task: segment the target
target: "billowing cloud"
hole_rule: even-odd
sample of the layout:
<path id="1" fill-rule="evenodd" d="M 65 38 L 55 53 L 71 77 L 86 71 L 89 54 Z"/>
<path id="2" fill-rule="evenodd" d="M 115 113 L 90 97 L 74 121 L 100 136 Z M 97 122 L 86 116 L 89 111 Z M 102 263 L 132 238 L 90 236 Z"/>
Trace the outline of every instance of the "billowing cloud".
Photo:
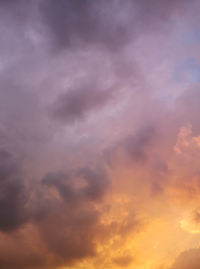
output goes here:
<path id="1" fill-rule="evenodd" d="M 173 268 L 198 268 L 200 231 L 199 220 L 199 202 L 200 182 L 199 171 L 200 147 L 198 74 L 190 64 L 192 59 L 197 69 L 199 64 L 199 1 L 117 0 L 106 1 L 78 0 L 30 0 L 0 1 L 0 171 L 0 268 L 11 269 L 53 269 L 69 267 L 78 269 L 127 268 L 169 268 L 176 258 Z M 196 35 L 191 40 L 191 33 Z"/>

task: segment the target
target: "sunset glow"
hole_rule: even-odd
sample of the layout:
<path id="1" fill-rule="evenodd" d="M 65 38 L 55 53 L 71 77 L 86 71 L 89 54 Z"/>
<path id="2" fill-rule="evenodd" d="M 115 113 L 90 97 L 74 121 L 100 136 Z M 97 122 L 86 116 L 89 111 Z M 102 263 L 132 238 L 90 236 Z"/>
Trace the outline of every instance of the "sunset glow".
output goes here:
<path id="1" fill-rule="evenodd" d="M 200 269 L 200 73 L 200 0 L 11 0 L 0 0 L 0 185 L 0 269 Z"/>

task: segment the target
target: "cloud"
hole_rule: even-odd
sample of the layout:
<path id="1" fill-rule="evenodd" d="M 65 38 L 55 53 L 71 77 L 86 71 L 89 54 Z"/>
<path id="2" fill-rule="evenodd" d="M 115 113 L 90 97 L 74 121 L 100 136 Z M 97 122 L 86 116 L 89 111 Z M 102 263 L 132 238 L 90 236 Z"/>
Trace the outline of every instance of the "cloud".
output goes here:
<path id="1" fill-rule="evenodd" d="M 0 265 L 5 268 L 36 268 L 56 266 L 60 264 L 71 264 L 76 261 L 83 258 L 96 255 L 96 240 L 101 233 L 102 226 L 100 222 L 101 213 L 96 207 L 102 200 L 108 188 L 109 180 L 105 172 L 101 169 L 91 169 L 88 167 L 84 167 L 66 174 L 62 172 L 56 172 L 47 174 L 39 185 L 35 184 L 32 185 L 31 196 L 28 190 L 25 189 L 23 176 L 21 178 L 21 171 L 17 162 L 13 161 L 10 154 L 5 151 L 1 150 L 0 155 L 0 179 L 1 189 L 0 206 L 1 210 L 0 215 L 0 230 L 6 234 L 23 230 L 23 226 L 26 222 L 26 226 L 32 224 L 39 233 L 39 241 L 46 245 L 46 250 L 44 250 L 42 255 L 31 250 L 31 245 L 26 246 L 30 249 L 30 254 L 24 253 L 24 257 L 21 253 L 17 256 L 11 252 L 9 258 L 4 257 L 0 254 Z M 50 265 L 47 254 L 51 252 L 54 257 Z M 11 242 L 13 245 L 20 243 L 18 239 L 15 243 Z M 27 233 L 25 238 L 31 236 L 32 230 L 29 236 Z"/>
<path id="2" fill-rule="evenodd" d="M 7 151 L 0 149 L 0 189 L 1 187 L 0 196 L 0 230 L 6 232 L 14 230 L 18 228 L 28 220 L 28 213 L 26 209 L 26 205 L 28 197 L 27 198 L 28 194 L 25 188 L 24 181 L 20 165 L 13 158 Z"/>
<path id="3" fill-rule="evenodd" d="M 145 161 L 148 157 L 147 156 L 148 152 L 148 148 L 150 148 L 156 136 L 156 132 L 154 127 L 152 126 L 150 127 L 146 127 L 138 132 L 137 134 L 126 138 L 122 143 L 122 148 L 127 152 L 131 159 L 132 159 L 135 161 L 141 162 Z"/>
<path id="4" fill-rule="evenodd" d="M 199 177 L 198 96 L 198 88 L 189 89 L 176 99 L 178 90 L 170 81 L 171 66 L 182 53 L 177 44 L 177 29 L 183 20 L 189 22 L 191 15 L 195 9 L 188 1 L 126 0 L 97 1 L 89 0 L 37 0 L 17 0 L 15 1 L 0 1 L 0 31 L 1 35 L 0 86 L 0 268 L 11 269 L 29 269 L 58 268 L 64 266 L 74 266 L 79 269 L 79 261 L 83 263 L 84 268 L 130 267 L 136 256 L 121 255 L 129 244 L 132 252 L 138 254 L 137 262 L 145 252 L 153 253 L 155 242 L 155 236 L 146 239 L 146 231 L 142 224 L 167 215 L 171 200 L 176 202 L 176 193 L 183 202 L 183 192 L 190 192 L 189 198 L 199 196 Z M 184 126 L 187 121 L 193 126 L 195 135 L 178 133 L 180 126 Z M 173 109 L 165 98 L 161 101 L 160 96 L 168 96 L 168 92 L 172 92 Z M 155 255 L 145 260 L 149 265 Z M 194 219 L 199 221 L 199 214 L 197 210 Z M 158 230 L 149 233 L 155 235 Z"/>
<path id="5" fill-rule="evenodd" d="M 44 1 L 40 3 L 40 7 L 41 13 L 53 39 L 56 45 L 59 49 L 73 47 L 84 47 L 85 44 L 102 45 L 112 50 L 119 49 L 125 46 L 142 32 L 151 31 L 159 31 L 164 30 L 169 26 L 170 18 L 174 13 L 184 8 L 182 8 L 187 2 L 178 0 L 172 2 L 166 1 L 162 1 L 162 4 L 156 0 L 149 2 L 145 0 L 143 1 L 126 1 L 126 4 L 122 1 L 108 1 L 95 2 L 90 0 L 73 2 L 72 0 L 68 1 L 61 0 L 58 4 L 52 0 L 50 1 Z"/>
<path id="6" fill-rule="evenodd" d="M 180 120 L 181 120 L 183 125 L 189 123 L 192 125 L 193 130 L 195 134 L 198 134 L 200 130 L 200 127 L 198 121 L 198 114 L 199 108 L 198 101 L 200 93 L 199 90 L 198 86 L 194 86 L 184 92 L 177 100 L 176 105 L 176 115 L 179 116 Z"/>
<path id="7" fill-rule="evenodd" d="M 117 156 L 124 155 L 132 162 L 142 164 L 148 160 L 148 155 L 153 145 L 158 134 L 157 135 L 156 127 L 152 125 L 150 126 L 146 126 L 139 129 L 136 134 L 131 134 L 119 141 L 109 149 L 106 149 L 105 154 L 105 158 L 110 165 L 117 157 Z"/>
<path id="8" fill-rule="evenodd" d="M 53 186 L 59 193 L 63 200 L 70 204 L 70 202 L 75 203 L 80 201 L 82 203 L 85 201 L 99 201 L 103 197 L 105 192 L 108 188 L 109 184 L 109 180 L 106 174 L 102 169 L 98 170 L 98 169 L 94 170 L 87 167 L 83 167 L 72 172 L 68 174 L 58 173 L 51 173 L 46 175 L 42 182 L 45 186 Z"/>
<path id="9" fill-rule="evenodd" d="M 95 208 L 95 204 L 103 197 L 106 190 L 107 190 L 108 180 L 104 171 L 92 170 L 90 168 L 86 167 L 68 174 L 58 173 L 48 174 L 42 181 L 47 188 L 53 187 L 60 194 L 53 199 L 54 200 L 49 201 L 47 211 L 39 221 L 38 225 L 41 236 L 47 244 L 49 250 L 58 255 L 68 264 L 74 261 L 74 260 L 95 255 L 96 247 L 95 239 L 99 233 L 100 223 L 99 225 L 100 212 Z"/>
<path id="10" fill-rule="evenodd" d="M 189 250 L 182 252 L 177 259 L 170 269 L 187 269 L 189 268 L 194 269 L 198 269 L 200 265 L 200 250 L 198 249 L 189 249 Z"/>
<path id="11" fill-rule="evenodd" d="M 21 257 L 16 257 L 16 255 L 10 255 L 10 257 L 9 258 L 5 257 L 0 258 L 0 266 L 1 268 L 10 269 L 14 269 L 12 268 L 18 269 L 22 268 L 23 269 L 29 268 L 33 269 L 40 268 L 45 268 L 44 262 L 44 258 L 38 254 L 35 254 L 35 255 L 31 253 L 31 254 L 24 253 Z"/>
<path id="12" fill-rule="evenodd" d="M 113 260 L 115 264 L 123 268 L 128 267 L 129 265 L 133 263 L 134 259 L 132 256 L 126 255 L 128 256 L 122 256 L 118 257 Z"/>
<path id="13" fill-rule="evenodd" d="M 113 49 L 118 47 L 127 42 L 128 36 L 127 34 L 128 30 L 127 23 L 125 17 L 125 23 L 120 23 L 120 16 L 118 17 L 113 13 L 105 9 L 109 8 L 110 11 L 112 8 L 121 13 L 126 10 L 121 10 L 121 6 L 113 1 L 105 4 L 105 0 L 100 3 L 95 3 L 91 0 L 87 0 L 83 2 L 65 1 L 61 0 L 56 5 L 54 1 L 45 1 L 41 2 L 40 8 L 44 18 L 44 21 L 49 28 L 50 32 L 53 37 L 56 44 L 60 48 L 76 46 L 86 46 L 83 44 L 102 44 Z"/>
<path id="14" fill-rule="evenodd" d="M 60 95 L 51 108 L 53 116 L 57 119 L 65 123 L 69 123 L 80 120 L 86 116 L 90 112 L 94 111 L 94 112 L 98 109 L 102 108 L 113 96 L 112 91 L 108 90 L 100 89 L 98 85 L 90 83 L 85 84 L 76 89 L 70 90 L 65 94 Z"/>

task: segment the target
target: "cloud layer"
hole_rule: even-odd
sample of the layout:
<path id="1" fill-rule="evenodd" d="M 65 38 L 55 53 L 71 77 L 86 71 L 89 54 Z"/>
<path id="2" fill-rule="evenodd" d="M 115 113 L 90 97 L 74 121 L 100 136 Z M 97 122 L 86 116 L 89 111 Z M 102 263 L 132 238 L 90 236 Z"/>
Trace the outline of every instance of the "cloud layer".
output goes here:
<path id="1" fill-rule="evenodd" d="M 199 63 L 199 1 L 115 0 L 108 1 L 40 0 L 0 1 L 0 98 L 0 269 L 37 269 L 74 268 L 78 269 L 127 268 L 166 268 L 179 269 L 200 267 L 198 246 L 200 238 L 199 213 L 199 194 L 200 190 L 199 171 L 200 144 L 198 67 Z"/>

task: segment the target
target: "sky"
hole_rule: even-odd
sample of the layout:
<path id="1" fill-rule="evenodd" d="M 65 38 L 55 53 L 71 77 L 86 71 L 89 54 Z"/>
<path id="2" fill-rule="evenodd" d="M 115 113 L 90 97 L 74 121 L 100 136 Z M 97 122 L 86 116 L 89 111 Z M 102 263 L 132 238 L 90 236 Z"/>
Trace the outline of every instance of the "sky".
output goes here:
<path id="1" fill-rule="evenodd" d="M 200 54 L 200 1 L 194 0 L 0 0 L 0 269 L 187 269 L 200 269 L 200 264 Z"/>

